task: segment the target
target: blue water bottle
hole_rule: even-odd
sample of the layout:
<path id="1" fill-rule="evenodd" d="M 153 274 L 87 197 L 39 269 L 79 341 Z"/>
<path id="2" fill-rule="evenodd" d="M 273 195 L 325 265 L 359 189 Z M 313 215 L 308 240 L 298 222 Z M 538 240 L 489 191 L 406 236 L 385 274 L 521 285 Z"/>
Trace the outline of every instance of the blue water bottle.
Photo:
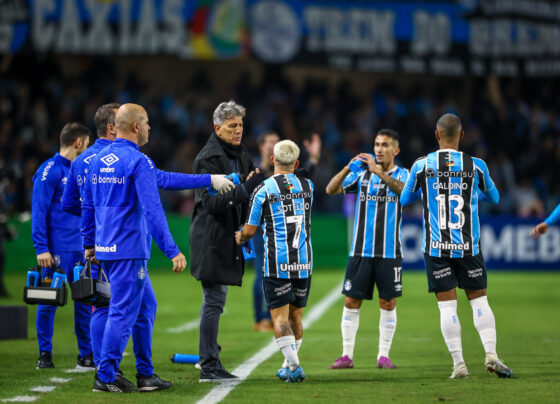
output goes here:
<path id="1" fill-rule="evenodd" d="M 249 240 L 243 244 L 242 247 L 243 254 L 245 262 L 252 262 L 256 259 L 256 255 L 253 246 L 252 240 Z"/>
<path id="2" fill-rule="evenodd" d="M 57 267 L 54 273 L 53 272 L 53 277 L 51 285 L 52 288 L 59 288 L 63 287 L 64 283 L 66 280 L 66 274 L 62 269 L 58 268 Z"/>
<path id="3" fill-rule="evenodd" d="M 198 355 L 175 353 L 171 359 L 172 363 L 180 363 L 195 364 L 200 360 L 200 356 Z"/>
<path id="4" fill-rule="evenodd" d="M 360 160 L 354 160 L 351 164 L 350 162 L 349 168 L 351 172 L 358 172 L 362 170 L 367 169 L 367 164 L 363 162 Z M 375 157 L 370 152 L 370 154 L 374 159 L 375 161 Z"/>
<path id="5" fill-rule="evenodd" d="M 226 175 L 226 178 L 233 182 L 234 185 L 236 186 L 241 184 L 241 178 L 239 174 L 234 172 L 230 174 Z M 210 195 L 210 196 L 214 196 L 219 192 L 214 189 L 210 185 L 207 189 Z"/>
<path id="6" fill-rule="evenodd" d="M 75 282 L 79 280 L 80 279 L 80 275 L 84 268 L 84 264 L 81 262 L 77 262 L 74 268 L 73 269 L 73 282 Z"/>
<path id="7" fill-rule="evenodd" d="M 26 286 L 28 287 L 30 286 L 37 287 L 40 278 L 39 271 L 36 269 L 32 269 L 28 270 L 27 275 Z M 33 281 L 32 286 L 30 283 L 31 279 Z"/>

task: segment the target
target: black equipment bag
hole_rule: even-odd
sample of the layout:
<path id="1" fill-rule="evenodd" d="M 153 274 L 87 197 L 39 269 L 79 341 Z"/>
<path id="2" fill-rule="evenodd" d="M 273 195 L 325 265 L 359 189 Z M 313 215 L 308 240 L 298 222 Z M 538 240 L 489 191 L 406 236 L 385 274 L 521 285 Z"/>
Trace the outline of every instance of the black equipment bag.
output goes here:
<path id="1" fill-rule="evenodd" d="M 91 259 L 88 258 L 84 267 L 80 274 L 79 279 L 75 279 L 71 286 L 71 292 L 73 300 L 88 304 L 91 304 L 97 307 L 103 307 L 109 304 L 111 294 L 110 291 L 110 285 L 107 277 L 101 266 L 99 266 L 98 279 L 94 279 L 92 275 L 91 263 Z"/>

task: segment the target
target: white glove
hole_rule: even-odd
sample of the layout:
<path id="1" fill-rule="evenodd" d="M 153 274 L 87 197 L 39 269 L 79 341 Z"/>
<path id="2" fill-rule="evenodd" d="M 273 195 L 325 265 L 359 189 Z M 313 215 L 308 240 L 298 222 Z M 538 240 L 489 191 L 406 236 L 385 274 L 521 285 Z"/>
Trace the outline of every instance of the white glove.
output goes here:
<path id="1" fill-rule="evenodd" d="M 225 178 L 225 175 L 211 175 L 211 184 L 212 188 L 213 188 L 221 194 L 226 193 L 234 189 L 235 185 L 229 179 Z"/>

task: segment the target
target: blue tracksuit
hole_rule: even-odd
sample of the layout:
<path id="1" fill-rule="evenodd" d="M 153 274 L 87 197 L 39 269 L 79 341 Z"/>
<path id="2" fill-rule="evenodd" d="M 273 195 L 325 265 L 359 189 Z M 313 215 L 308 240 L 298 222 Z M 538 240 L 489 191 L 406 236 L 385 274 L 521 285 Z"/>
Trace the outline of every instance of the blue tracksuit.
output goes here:
<path id="1" fill-rule="evenodd" d="M 81 217 L 81 202 L 84 188 L 83 184 L 87 177 L 89 165 L 92 159 L 107 146 L 112 144 L 111 140 L 104 138 L 99 138 L 96 142 L 73 161 L 68 178 L 62 201 L 62 206 L 63 210 Z M 189 189 L 209 186 L 211 183 L 210 175 L 196 175 L 176 173 L 169 173 L 160 170 L 156 170 L 157 176 L 158 187 L 162 189 Z M 109 310 L 109 307 L 96 308 L 92 316 L 90 330 L 94 362 L 96 365 L 100 363 L 102 340 Z M 95 269 L 92 276 L 97 277 Z"/>
<path id="2" fill-rule="evenodd" d="M 80 223 L 78 218 L 62 211 L 61 200 L 66 183 L 71 161 L 57 153 L 54 157 L 50 158 L 41 165 L 33 177 L 32 216 L 32 238 L 37 254 L 50 252 L 58 266 L 66 271 L 69 281 L 73 281 L 73 266 L 83 257 L 80 233 Z M 36 323 L 38 342 L 40 352 L 52 352 L 52 340 L 54 319 L 57 306 L 45 305 L 38 305 Z M 91 348 L 89 327 L 91 315 L 90 307 L 81 303 L 74 302 L 74 310 L 75 332 L 77 337 L 80 356 L 84 357 L 91 354 Z M 43 269 L 51 278 L 53 268 Z"/>
<path id="3" fill-rule="evenodd" d="M 103 338 L 101 359 L 98 372 L 100 380 L 106 383 L 114 381 L 123 352 L 131 333 L 134 337 L 134 349 L 137 360 L 138 373 L 148 376 L 154 373 L 151 361 L 151 335 L 156 308 L 156 302 L 147 271 L 147 262 L 150 256 L 151 234 L 162 251 L 171 259 L 180 252 L 174 242 L 169 230 L 158 193 L 156 168 L 151 159 L 139 151 L 139 147 L 133 142 L 118 138 L 110 145 L 101 151 L 90 163 L 87 181 L 85 181 L 82 203 L 82 234 L 85 247 L 94 247 L 96 255 L 108 274 L 111 285 L 111 300 L 108 318 Z"/>

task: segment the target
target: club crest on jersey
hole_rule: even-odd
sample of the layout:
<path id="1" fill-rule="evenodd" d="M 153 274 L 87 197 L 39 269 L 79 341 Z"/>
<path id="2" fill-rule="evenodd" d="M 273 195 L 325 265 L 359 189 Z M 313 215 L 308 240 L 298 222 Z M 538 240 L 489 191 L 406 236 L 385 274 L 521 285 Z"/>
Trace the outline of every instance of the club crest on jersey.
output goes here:
<path id="1" fill-rule="evenodd" d="M 140 267 L 138 271 L 138 277 L 141 281 L 142 280 L 144 279 L 146 275 L 146 271 L 144 267 Z"/>
<path id="2" fill-rule="evenodd" d="M 344 290 L 348 291 L 351 290 L 352 286 L 352 284 L 351 280 L 347 279 L 344 284 Z"/>
<path id="3" fill-rule="evenodd" d="M 286 184 L 286 189 L 291 192 L 292 192 L 293 188 L 294 188 L 293 184 L 289 183 Z"/>

